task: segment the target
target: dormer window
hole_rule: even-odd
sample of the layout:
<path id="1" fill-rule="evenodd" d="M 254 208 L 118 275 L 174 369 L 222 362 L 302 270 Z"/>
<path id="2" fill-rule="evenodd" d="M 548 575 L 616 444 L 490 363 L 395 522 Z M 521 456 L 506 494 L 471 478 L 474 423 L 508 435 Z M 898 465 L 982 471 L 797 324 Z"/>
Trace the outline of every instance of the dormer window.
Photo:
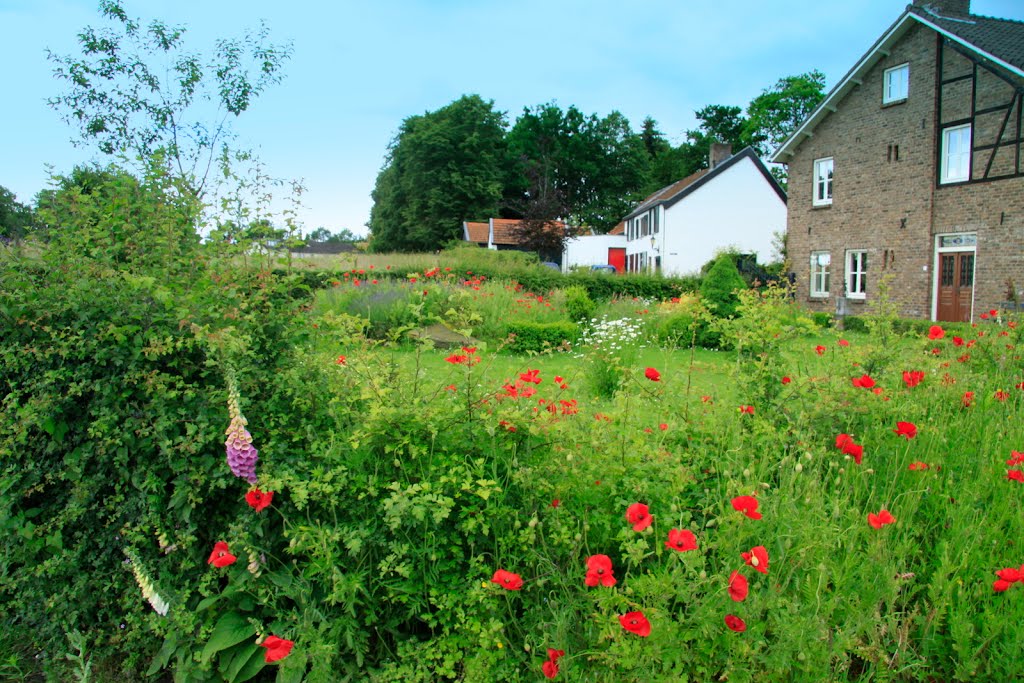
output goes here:
<path id="1" fill-rule="evenodd" d="M 885 70 L 883 77 L 883 89 L 882 104 L 885 105 L 904 101 L 908 98 L 909 82 L 909 64 L 904 64 Z"/>

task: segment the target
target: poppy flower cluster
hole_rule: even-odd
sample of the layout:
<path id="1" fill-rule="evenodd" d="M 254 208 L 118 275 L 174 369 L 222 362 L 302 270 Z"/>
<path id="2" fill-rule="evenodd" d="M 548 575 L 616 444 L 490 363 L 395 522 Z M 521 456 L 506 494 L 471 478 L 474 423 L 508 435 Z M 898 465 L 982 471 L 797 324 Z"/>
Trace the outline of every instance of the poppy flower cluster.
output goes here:
<path id="1" fill-rule="evenodd" d="M 557 676 L 559 669 L 558 664 L 558 660 L 565 655 L 565 650 L 547 649 L 548 659 L 542 666 L 542 672 L 545 677 L 549 679 L 553 679 Z"/>
<path id="2" fill-rule="evenodd" d="M 211 564 L 218 568 L 223 568 L 235 563 L 238 557 L 230 553 L 229 545 L 223 541 L 216 542 L 207 563 Z"/>
<path id="3" fill-rule="evenodd" d="M 258 513 L 270 505 L 274 495 L 273 491 L 262 492 L 258 487 L 246 493 L 245 499 L 248 505 L 254 509 Z"/>
<path id="4" fill-rule="evenodd" d="M 915 388 L 924 379 L 925 375 L 924 371 L 903 371 L 903 380 L 907 388 Z"/>
<path id="5" fill-rule="evenodd" d="M 873 388 L 876 384 L 875 380 L 865 373 L 863 376 L 852 378 L 852 383 L 854 387 L 861 388 Z"/>
<path id="6" fill-rule="evenodd" d="M 731 499 L 731 504 L 734 509 L 741 512 L 750 519 L 758 520 L 762 519 L 762 514 L 758 512 L 759 502 L 754 496 L 739 496 Z"/>
<path id="7" fill-rule="evenodd" d="M 272 663 L 288 656 L 293 648 L 294 641 L 284 639 L 274 635 L 269 635 L 259 644 L 266 649 L 265 656 L 265 663 Z"/>
<path id="8" fill-rule="evenodd" d="M 863 457 L 863 445 L 856 444 L 853 438 L 848 434 L 842 433 L 836 436 L 835 445 L 843 454 L 853 457 L 856 464 L 860 465 Z"/>
<path id="9" fill-rule="evenodd" d="M 901 436 L 909 440 L 917 436 L 917 428 L 914 423 L 905 421 L 897 421 L 897 426 L 895 430 L 892 430 L 899 436 Z"/>
<path id="10" fill-rule="evenodd" d="M 881 529 L 882 526 L 895 523 L 896 520 L 888 510 L 883 508 L 877 514 L 873 513 L 868 513 L 867 520 L 870 526 L 875 529 Z"/>
<path id="11" fill-rule="evenodd" d="M 741 405 L 738 410 L 741 415 L 744 414 L 755 415 L 755 408 L 750 405 Z"/>
<path id="12" fill-rule="evenodd" d="M 461 349 L 462 353 L 455 353 L 445 358 L 446 362 L 457 365 L 461 364 L 471 366 L 480 362 L 480 356 L 476 355 L 477 347 L 471 347 L 463 346 Z"/>
<path id="13" fill-rule="evenodd" d="M 1010 588 L 1013 584 L 1024 582 L 1024 564 L 1019 568 L 1010 567 L 1002 569 L 995 572 L 998 578 L 993 584 L 993 588 L 995 592 L 1004 592 Z"/>
<path id="14" fill-rule="evenodd" d="M 523 581 L 520 575 L 499 568 L 492 577 L 491 582 L 495 583 L 507 590 L 517 591 L 521 589 L 523 585 Z"/>
<path id="15" fill-rule="evenodd" d="M 632 526 L 635 531 L 642 531 L 650 526 L 653 521 L 653 517 L 649 513 L 649 509 L 647 505 L 642 503 L 634 503 L 627 508 L 626 517 L 628 521 Z"/>
<path id="16" fill-rule="evenodd" d="M 651 632 L 651 624 L 641 611 L 634 611 L 618 616 L 621 625 L 627 631 L 641 637 L 648 637 Z"/>

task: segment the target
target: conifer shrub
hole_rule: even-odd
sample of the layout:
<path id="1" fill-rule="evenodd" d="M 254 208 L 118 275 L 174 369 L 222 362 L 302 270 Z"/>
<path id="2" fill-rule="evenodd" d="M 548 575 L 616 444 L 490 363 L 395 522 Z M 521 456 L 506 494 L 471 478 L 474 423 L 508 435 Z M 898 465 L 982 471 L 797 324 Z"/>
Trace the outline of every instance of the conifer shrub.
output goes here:
<path id="1" fill-rule="evenodd" d="M 717 258 L 700 285 L 700 292 L 703 304 L 717 317 L 724 318 L 735 316 L 739 300 L 735 291 L 746 289 L 746 285 L 733 260 L 728 254 L 723 254 Z"/>

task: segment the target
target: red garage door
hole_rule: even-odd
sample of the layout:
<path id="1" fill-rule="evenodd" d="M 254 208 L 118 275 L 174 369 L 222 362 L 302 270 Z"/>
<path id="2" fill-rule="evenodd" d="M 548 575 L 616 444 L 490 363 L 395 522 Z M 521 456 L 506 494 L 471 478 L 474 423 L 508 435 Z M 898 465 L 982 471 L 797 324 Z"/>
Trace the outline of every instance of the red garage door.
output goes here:
<path id="1" fill-rule="evenodd" d="M 623 273 L 625 269 L 625 256 L 626 248 L 608 248 L 608 263 L 616 268 L 616 273 Z"/>

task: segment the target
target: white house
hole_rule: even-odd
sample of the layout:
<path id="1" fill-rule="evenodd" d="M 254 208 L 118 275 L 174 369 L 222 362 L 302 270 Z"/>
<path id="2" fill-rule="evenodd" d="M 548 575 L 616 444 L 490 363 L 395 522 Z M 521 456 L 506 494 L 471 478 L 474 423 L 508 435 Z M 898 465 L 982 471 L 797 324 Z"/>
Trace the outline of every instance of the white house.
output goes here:
<path id="1" fill-rule="evenodd" d="M 709 168 L 697 172 L 652 194 L 625 218 L 627 272 L 643 272 L 660 271 L 666 275 L 675 276 L 695 273 L 721 249 L 731 247 L 742 253 L 756 254 L 759 264 L 771 259 L 773 234 L 785 232 L 787 219 L 786 194 L 750 146 L 731 156 L 731 146 L 716 143 L 712 147 Z"/>
<path id="2" fill-rule="evenodd" d="M 574 268 L 581 268 L 585 269 L 595 265 L 613 265 L 619 273 L 625 271 L 625 257 L 626 247 L 625 226 L 622 222 L 607 234 L 594 234 L 580 235 L 571 238 L 566 241 L 562 262 L 562 268 L 565 273 Z"/>

